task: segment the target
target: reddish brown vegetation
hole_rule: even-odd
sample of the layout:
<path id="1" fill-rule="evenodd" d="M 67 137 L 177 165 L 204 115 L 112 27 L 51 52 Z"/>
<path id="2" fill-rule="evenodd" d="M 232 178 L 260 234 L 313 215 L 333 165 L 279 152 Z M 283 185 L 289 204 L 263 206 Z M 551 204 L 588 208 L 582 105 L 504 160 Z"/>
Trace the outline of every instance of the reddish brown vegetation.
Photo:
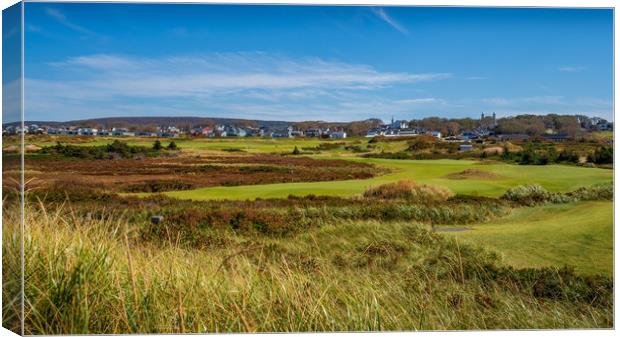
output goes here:
<path id="1" fill-rule="evenodd" d="M 316 160 L 311 158 L 269 155 L 242 155 L 240 156 L 194 157 L 187 156 L 108 160 L 93 160 L 63 159 L 55 157 L 34 157 L 26 159 L 27 179 L 34 178 L 31 184 L 33 188 L 47 185 L 68 183 L 89 186 L 93 189 L 102 189 L 115 192 L 158 192 L 216 186 L 230 186 L 290 182 L 346 180 L 344 179 L 367 179 L 382 173 L 382 170 L 369 164 L 338 160 Z M 4 158 L 7 168 L 19 166 L 18 157 L 14 158 Z"/>

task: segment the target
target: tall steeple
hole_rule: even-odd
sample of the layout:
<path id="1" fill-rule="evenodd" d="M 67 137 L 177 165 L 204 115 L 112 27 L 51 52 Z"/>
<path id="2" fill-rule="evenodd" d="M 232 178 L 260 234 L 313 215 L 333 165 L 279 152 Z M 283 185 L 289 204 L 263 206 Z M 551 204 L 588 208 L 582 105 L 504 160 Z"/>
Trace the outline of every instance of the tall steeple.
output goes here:
<path id="1" fill-rule="evenodd" d="M 394 123 L 394 116 L 392 116 L 391 121 L 391 125 L 395 124 Z"/>

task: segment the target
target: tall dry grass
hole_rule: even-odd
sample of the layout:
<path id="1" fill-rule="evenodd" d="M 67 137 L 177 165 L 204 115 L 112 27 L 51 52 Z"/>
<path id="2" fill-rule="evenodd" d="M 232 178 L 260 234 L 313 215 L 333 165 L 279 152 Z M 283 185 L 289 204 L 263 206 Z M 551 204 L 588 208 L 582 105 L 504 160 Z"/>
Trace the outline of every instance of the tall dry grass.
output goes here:
<path id="1" fill-rule="evenodd" d="M 26 334 L 55 334 L 179 332 L 282 331 L 358 331 L 383 330 L 611 327 L 612 321 L 611 292 L 607 291 L 605 280 L 588 281 L 569 273 L 552 270 L 526 277 L 515 271 L 499 267 L 496 255 L 479 248 L 465 246 L 430 231 L 424 226 L 408 223 L 366 221 L 348 222 L 323 226 L 292 237 L 244 237 L 228 232 L 229 242 L 225 247 L 205 249 L 183 248 L 172 240 L 164 240 L 159 244 L 142 241 L 135 228 L 127 227 L 122 214 L 111 214 L 91 220 L 77 216 L 67 207 L 49 210 L 42 206 L 29 204 L 26 215 Z M 592 301 L 590 292 L 580 297 L 587 282 L 603 286 L 599 294 L 605 301 Z M 7 254 L 3 262 L 9 269 L 18 263 L 16 255 Z M 526 280 L 550 280 L 535 286 L 547 291 L 536 293 Z M 14 246 L 16 237 L 3 236 L 3 250 Z M 558 275 L 572 287 L 556 288 Z M 14 226 L 16 219 L 4 218 L 5 226 Z"/>
<path id="2" fill-rule="evenodd" d="M 403 199 L 414 202 L 437 202 L 444 201 L 453 196 L 453 193 L 445 187 L 433 185 L 419 184 L 410 180 L 403 180 L 392 183 L 390 183 L 368 188 L 363 195 L 367 198 L 392 199 Z"/>

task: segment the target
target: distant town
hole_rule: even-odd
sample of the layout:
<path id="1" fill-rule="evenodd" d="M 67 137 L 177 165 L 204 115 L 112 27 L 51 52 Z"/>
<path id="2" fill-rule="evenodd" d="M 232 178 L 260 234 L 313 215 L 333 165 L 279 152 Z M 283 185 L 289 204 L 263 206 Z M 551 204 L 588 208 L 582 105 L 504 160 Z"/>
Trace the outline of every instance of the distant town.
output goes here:
<path id="1" fill-rule="evenodd" d="M 482 113 L 479 119 L 443 119 L 431 117 L 420 120 L 392 120 L 388 123 L 375 119 L 346 124 L 340 123 L 336 126 L 331 126 L 326 122 L 293 122 L 285 126 L 259 126 L 233 122 L 210 125 L 187 125 L 183 127 L 176 125 L 151 125 L 147 127 L 132 126 L 122 127 L 83 127 L 79 121 L 73 125 L 55 126 L 31 123 L 22 128 L 14 123 L 3 127 L 3 135 L 32 134 L 128 137 L 222 137 L 230 137 L 309 138 L 344 139 L 349 135 L 371 137 L 411 137 L 426 135 L 447 141 L 468 141 L 493 137 L 502 140 L 525 140 L 535 137 L 540 137 L 554 142 L 574 138 L 581 133 L 595 131 L 613 131 L 613 123 L 598 117 L 555 115 L 538 116 L 526 115 L 498 119 L 495 113 L 488 115 Z M 309 128 L 303 124 L 316 124 Z M 353 127 L 354 123 L 360 124 Z"/>

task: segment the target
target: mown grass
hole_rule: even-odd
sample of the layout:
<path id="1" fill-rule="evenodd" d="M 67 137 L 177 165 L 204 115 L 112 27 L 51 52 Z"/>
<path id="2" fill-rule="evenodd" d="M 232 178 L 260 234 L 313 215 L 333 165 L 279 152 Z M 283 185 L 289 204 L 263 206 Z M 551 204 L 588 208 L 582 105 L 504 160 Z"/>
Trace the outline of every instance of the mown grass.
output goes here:
<path id="1" fill-rule="evenodd" d="M 567 204 L 557 204 L 528 208 L 515 209 L 510 216 L 485 223 L 466 227 L 473 228 L 469 231 L 446 233 L 462 240 L 486 246 L 502 253 L 505 262 L 516 267 L 537 266 L 555 266 L 572 265 L 579 272 L 589 274 L 598 274 L 613 275 L 613 202 L 594 201 Z"/>
<path id="2" fill-rule="evenodd" d="M 151 146 L 155 140 L 160 140 L 164 145 L 173 140 L 181 149 L 192 151 L 198 150 L 205 151 L 218 151 L 236 149 L 252 153 L 292 152 L 295 146 L 302 147 L 316 147 L 321 144 L 342 142 L 342 140 L 331 139 L 321 140 L 317 138 L 275 138 L 277 139 L 253 137 L 239 138 L 234 137 L 228 138 L 167 138 L 145 137 L 81 137 L 80 142 L 75 142 L 75 145 L 85 145 L 89 146 L 104 145 L 115 140 L 119 140 L 124 141 L 131 145 L 138 146 Z M 76 136 L 55 136 L 53 140 L 42 140 L 41 137 L 31 137 L 26 140 L 27 143 L 31 143 L 41 146 L 46 146 L 53 145 L 58 140 L 69 142 L 76 140 Z M 348 138 L 347 142 L 354 142 L 360 140 L 359 138 Z"/>
<path id="3" fill-rule="evenodd" d="M 341 331 L 457 329 L 572 328 L 611 327 L 613 318 L 611 280 L 603 277 L 582 277 L 565 270 L 517 270 L 500 267 L 495 254 L 433 233 L 423 226 L 410 223 L 365 221 L 352 222 L 346 221 L 313 229 L 291 238 L 229 236 L 230 242 L 225 247 L 197 250 L 167 240 L 157 243 L 141 241 L 134 230 L 126 225 L 121 214 L 112 214 L 91 220 L 77 216 L 66 207 L 51 211 L 29 203 L 26 215 L 26 334 L 89 333 L 274 331 Z M 20 263 L 14 255 L 8 254 L 3 262 L 10 266 Z M 10 247 L 16 238 L 3 236 L 3 247 Z M 14 219 L 4 218 L 5 225 L 15 224 Z"/>
<path id="4" fill-rule="evenodd" d="M 611 170 L 563 165 L 529 166 L 504 164 L 495 162 L 481 163 L 477 161 L 455 160 L 401 160 L 379 159 L 363 159 L 364 162 L 371 163 L 390 169 L 392 173 L 365 180 L 348 180 L 324 182 L 270 184 L 250 186 L 220 187 L 205 188 L 183 191 L 173 191 L 165 194 L 176 198 L 197 200 L 230 199 L 281 198 L 290 195 L 300 196 L 312 194 L 334 196 L 345 196 L 360 195 L 369 187 L 401 180 L 413 180 L 419 183 L 443 186 L 448 188 L 455 193 L 494 197 L 499 196 L 511 187 L 523 184 L 536 183 L 553 192 L 564 192 L 579 187 L 610 181 L 613 173 Z M 448 175 L 458 173 L 471 168 L 494 173 L 500 178 L 488 179 L 450 179 Z M 363 160 L 358 158 L 353 160 Z"/>

